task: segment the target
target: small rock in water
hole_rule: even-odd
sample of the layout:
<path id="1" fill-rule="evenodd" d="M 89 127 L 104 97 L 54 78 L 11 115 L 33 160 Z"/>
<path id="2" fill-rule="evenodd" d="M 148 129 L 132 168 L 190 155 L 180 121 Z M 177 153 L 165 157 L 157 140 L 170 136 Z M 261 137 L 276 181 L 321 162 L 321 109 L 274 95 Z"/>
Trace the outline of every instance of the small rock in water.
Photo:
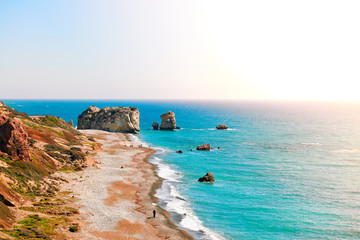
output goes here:
<path id="1" fill-rule="evenodd" d="M 155 121 L 152 125 L 152 126 L 154 130 L 158 130 L 159 128 L 159 124 L 156 122 Z"/>
<path id="2" fill-rule="evenodd" d="M 209 171 L 206 175 L 198 179 L 199 182 L 214 182 L 215 180 L 215 179 L 212 173 L 210 172 Z"/>
<path id="3" fill-rule="evenodd" d="M 228 128 L 225 124 L 219 124 L 216 128 L 219 130 L 224 130 Z"/>
<path id="4" fill-rule="evenodd" d="M 218 147 L 218 149 L 221 149 L 221 147 Z"/>
<path id="5" fill-rule="evenodd" d="M 178 150 L 178 151 L 175 152 L 177 153 L 183 153 L 183 151 L 182 150 Z"/>
<path id="6" fill-rule="evenodd" d="M 210 144 L 208 143 L 206 144 L 204 144 L 197 147 L 196 150 L 205 151 L 210 151 L 211 147 L 210 149 Z"/>

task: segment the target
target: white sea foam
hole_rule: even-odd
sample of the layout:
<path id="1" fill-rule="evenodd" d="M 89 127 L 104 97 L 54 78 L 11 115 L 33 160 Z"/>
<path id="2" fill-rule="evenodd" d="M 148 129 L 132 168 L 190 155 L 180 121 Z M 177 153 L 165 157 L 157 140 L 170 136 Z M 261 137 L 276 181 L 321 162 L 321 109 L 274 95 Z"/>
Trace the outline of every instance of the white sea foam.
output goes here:
<path id="1" fill-rule="evenodd" d="M 140 144 L 144 147 L 150 148 L 148 147 L 150 146 L 146 143 L 142 141 L 136 136 L 132 134 L 128 134 L 129 137 L 131 141 L 136 142 Z"/>
<path id="2" fill-rule="evenodd" d="M 339 149 L 332 152 L 339 153 L 360 153 L 360 149 Z"/>
<path id="3" fill-rule="evenodd" d="M 313 146 L 317 146 L 322 145 L 320 143 L 316 142 L 303 142 L 305 143 L 301 143 L 301 145 Z"/>
<path id="4" fill-rule="evenodd" d="M 159 200 L 159 205 L 167 211 L 171 213 L 173 217 L 174 222 L 181 228 L 187 231 L 191 234 L 198 239 L 210 240 L 225 239 L 217 233 L 209 229 L 204 226 L 202 221 L 196 216 L 191 208 L 188 200 L 177 191 L 176 185 L 182 182 L 178 180 L 174 182 L 168 179 L 165 179 L 162 186 L 155 195 Z M 175 175 L 170 178 L 175 179 Z M 159 165 L 159 170 L 161 167 Z"/>
<path id="5" fill-rule="evenodd" d="M 155 161 L 152 161 L 152 163 L 156 164 L 158 167 L 158 171 L 157 169 L 158 176 L 162 178 L 170 181 L 179 182 L 178 178 L 181 177 L 179 172 L 175 171 L 176 170 L 171 169 L 169 165 L 163 163 L 160 158 L 154 157 Z"/>
<path id="6" fill-rule="evenodd" d="M 211 240 L 226 239 L 214 231 L 213 231 L 205 227 L 202 222 L 194 213 L 188 200 L 178 192 L 177 187 L 182 184 L 181 180 L 182 176 L 181 172 L 176 171 L 163 161 L 160 156 L 166 154 L 170 150 L 158 147 L 151 147 L 142 141 L 135 135 L 130 135 L 132 140 L 157 151 L 157 152 L 149 161 L 158 167 L 157 172 L 158 176 L 164 179 L 162 187 L 158 189 L 155 195 L 159 200 L 159 205 L 172 214 L 172 218 L 177 225 L 192 235 L 197 239 Z"/>

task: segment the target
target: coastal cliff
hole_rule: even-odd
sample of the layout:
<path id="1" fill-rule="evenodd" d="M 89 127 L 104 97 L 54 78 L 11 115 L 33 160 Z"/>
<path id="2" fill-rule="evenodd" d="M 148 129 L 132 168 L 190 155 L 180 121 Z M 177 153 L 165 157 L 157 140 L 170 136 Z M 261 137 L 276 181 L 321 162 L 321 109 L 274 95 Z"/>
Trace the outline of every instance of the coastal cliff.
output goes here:
<path id="1" fill-rule="evenodd" d="M 137 108 L 133 107 L 107 107 L 100 109 L 94 106 L 91 106 L 78 116 L 78 129 L 90 129 L 103 130 L 113 132 L 119 132 L 136 133 L 140 131 L 139 122 L 139 112 Z"/>
<path id="2" fill-rule="evenodd" d="M 63 240 L 69 229 L 77 228 L 72 217 L 80 212 L 67 200 L 66 194 L 59 195 L 59 185 L 67 180 L 57 177 L 55 173 L 67 171 L 75 172 L 95 163 L 89 158 L 101 147 L 98 143 L 74 129 L 71 125 L 60 118 L 51 116 L 40 116 L 32 117 L 11 108 L 0 102 L 0 231 L 0 239 L 7 239 L 11 237 L 17 239 L 52 239 L 58 237 Z"/>

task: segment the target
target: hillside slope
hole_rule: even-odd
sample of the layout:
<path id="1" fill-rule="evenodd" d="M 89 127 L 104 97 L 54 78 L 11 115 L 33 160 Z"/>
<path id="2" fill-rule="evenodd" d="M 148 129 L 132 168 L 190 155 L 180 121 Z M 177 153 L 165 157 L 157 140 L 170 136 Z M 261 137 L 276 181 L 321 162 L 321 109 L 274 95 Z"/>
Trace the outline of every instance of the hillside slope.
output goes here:
<path id="1" fill-rule="evenodd" d="M 65 239 L 68 231 L 77 231 L 77 225 L 73 223 L 73 216 L 78 214 L 78 210 L 72 207 L 69 194 L 60 192 L 58 186 L 64 180 L 53 175 L 58 171 L 79 171 L 89 165 L 95 163 L 91 161 L 91 156 L 102 147 L 93 138 L 88 138 L 73 128 L 72 124 L 66 122 L 60 118 L 52 116 L 41 116 L 31 117 L 24 113 L 20 113 L 0 102 L 0 220 L 1 238 L 25 239 L 29 238 L 48 239 Z"/>

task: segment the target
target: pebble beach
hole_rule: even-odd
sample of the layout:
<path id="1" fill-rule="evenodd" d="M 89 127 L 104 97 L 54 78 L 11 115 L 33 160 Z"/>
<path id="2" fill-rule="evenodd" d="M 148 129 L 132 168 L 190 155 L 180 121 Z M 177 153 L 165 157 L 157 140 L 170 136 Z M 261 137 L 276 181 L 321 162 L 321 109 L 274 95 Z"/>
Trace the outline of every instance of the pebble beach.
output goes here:
<path id="1" fill-rule="evenodd" d="M 82 130 L 83 133 L 94 138 L 102 144 L 102 151 L 98 152 L 94 158 L 99 164 L 87 168 L 83 171 L 74 173 L 62 173 L 62 175 L 68 182 L 63 185 L 61 190 L 67 192 L 71 192 L 75 200 L 75 204 L 79 207 L 81 216 L 78 220 L 80 225 L 81 230 L 73 236 L 77 239 L 193 239 L 186 232 L 179 230 L 171 220 L 169 214 L 162 209 L 157 204 L 157 200 L 154 196 L 155 191 L 161 184 L 161 180 L 155 173 L 155 166 L 149 163 L 148 158 L 155 152 L 152 149 L 143 147 L 138 143 L 131 141 L 128 135 L 121 133 L 113 133 L 97 130 Z M 152 210 L 156 210 L 157 214 L 154 219 Z"/>

